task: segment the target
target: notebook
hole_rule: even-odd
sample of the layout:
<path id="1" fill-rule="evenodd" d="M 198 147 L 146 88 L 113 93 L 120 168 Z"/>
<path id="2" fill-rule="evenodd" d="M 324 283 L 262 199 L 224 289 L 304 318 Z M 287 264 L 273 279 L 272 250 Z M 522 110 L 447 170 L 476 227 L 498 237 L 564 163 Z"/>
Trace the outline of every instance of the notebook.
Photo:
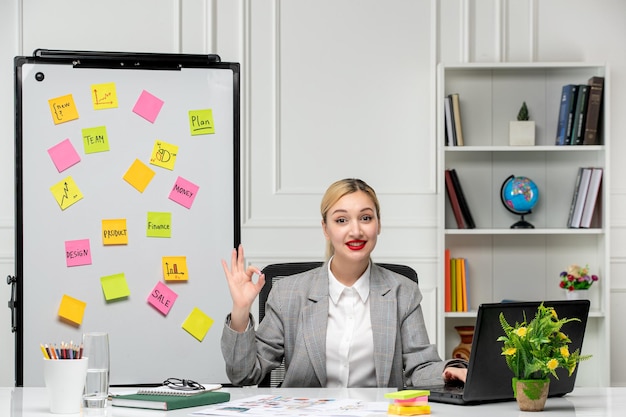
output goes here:
<path id="1" fill-rule="evenodd" d="M 509 323 L 523 322 L 525 312 L 527 320 L 532 319 L 540 302 L 506 302 L 483 304 L 479 305 L 465 386 L 453 386 L 445 385 L 415 388 L 430 390 L 429 401 L 461 405 L 465 405 L 514 400 L 511 380 L 513 375 L 502 356 L 502 343 L 496 339 L 504 333 L 498 320 L 501 311 Z M 579 348 L 584 355 L 582 347 L 590 305 L 589 300 L 560 300 L 543 302 L 547 306 L 554 307 L 560 318 L 580 318 L 580 322 L 574 321 L 563 325 L 563 332 L 569 336 L 572 342 L 569 346 L 572 352 Z M 551 376 L 549 397 L 562 396 L 574 390 L 575 379 L 578 371 L 578 366 L 570 378 L 565 369 L 557 369 L 558 380 Z"/>

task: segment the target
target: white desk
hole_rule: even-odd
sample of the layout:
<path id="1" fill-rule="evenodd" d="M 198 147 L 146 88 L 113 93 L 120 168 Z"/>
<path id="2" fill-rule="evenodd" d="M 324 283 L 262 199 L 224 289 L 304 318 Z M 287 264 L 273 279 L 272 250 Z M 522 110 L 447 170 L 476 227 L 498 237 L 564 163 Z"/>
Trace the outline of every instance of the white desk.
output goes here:
<path id="1" fill-rule="evenodd" d="M 626 409 L 626 387 L 614 388 L 578 388 L 572 393 L 562 398 L 548 398 L 543 415 L 556 416 L 623 416 Z M 29 417 L 56 416 L 49 413 L 45 388 L 0 388 L 0 417 Z M 229 388 L 232 400 L 260 394 L 280 394 L 286 396 L 303 396 L 313 398 L 327 397 L 338 398 L 354 398 L 369 401 L 387 401 L 384 397 L 384 393 L 393 390 L 379 389 L 274 389 L 249 388 Z M 515 401 L 474 406 L 454 406 L 435 403 L 431 403 L 431 412 L 433 416 L 462 416 L 500 417 L 513 416 L 518 417 L 529 414 L 520 412 Z M 191 411 L 203 409 L 207 407 L 199 407 L 165 412 L 146 410 L 137 410 L 136 416 L 157 417 L 176 417 L 187 416 Z M 109 406 L 100 416 L 113 417 L 132 416 L 128 408 L 113 407 Z M 89 411 L 82 414 L 65 415 L 69 417 L 95 415 Z"/>

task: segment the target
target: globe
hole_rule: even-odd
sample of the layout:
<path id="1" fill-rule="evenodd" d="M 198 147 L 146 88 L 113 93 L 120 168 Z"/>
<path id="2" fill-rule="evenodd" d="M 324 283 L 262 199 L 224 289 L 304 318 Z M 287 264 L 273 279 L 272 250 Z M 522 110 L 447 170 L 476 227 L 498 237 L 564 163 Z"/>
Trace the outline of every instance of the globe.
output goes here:
<path id="1" fill-rule="evenodd" d="M 521 220 L 513 224 L 510 228 L 533 228 L 535 227 L 524 219 L 524 215 L 530 214 L 537 203 L 539 196 L 538 188 L 532 180 L 527 177 L 510 175 L 503 183 L 501 189 L 501 200 L 506 209 L 515 214 L 521 216 Z"/>

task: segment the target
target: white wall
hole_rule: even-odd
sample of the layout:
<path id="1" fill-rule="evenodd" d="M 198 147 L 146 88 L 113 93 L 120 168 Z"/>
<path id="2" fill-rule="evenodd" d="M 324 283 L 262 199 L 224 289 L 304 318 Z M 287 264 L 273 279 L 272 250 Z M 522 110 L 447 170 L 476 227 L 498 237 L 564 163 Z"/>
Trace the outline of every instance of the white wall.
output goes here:
<path id="1" fill-rule="evenodd" d="M 0 77 L 5 80 L 0 87 L 0 191 L 6 198 L 0 200 L 0 275 L 14 274 L 13 223 L 13 55 L 30 55 L 35 48 L 155 52 L 219 53 L 224 61 L 242 62 L 243 238 L 249 260 L 259 266 L 278 261 L 321 259 L 324 242 L 319 226 L 318 203 L 327 184 L 346 175 L 362 177 L 377 189 L 383 206 L 383 229 L 375 260 L 409 264 L 418 271 L 426 297 L 425 306 L 432 334 L 434 330 L 434 287 L 437 257 L 435 240 L 437 220 L 435 186 L 436 175 L 434 133 L 434 71 L 437 62 L 546 61 L 608 61 L 611 67 L 612 95 L 613 178 L 623 178 L 625 168 L 619 159 L 626 151 L 619 132 L 626 132 L 623 119 L 626 103 L 619 92 L 625 90 L 626 62 L 621 41 L 626 38 L 626 2 L 615 0 L 554 0 L 550 1 L 526 0 L 386 0 L 177 0 L 60 0 L 0 1 Z M 623 212 L 626 190 L 619 181 L 612 181 L 612 315 L 619 318 L 626 311 L 626 217 Z M 0 386 L 13 384 L 13 336 L 9 331 L 10 312 L 2 306 L 0 314 Z M 612 384 L 626 386 L 626 361 L 619 353 L 626 340 L 614 319 Z M 7 286 L 0 297 L 8 300 Z"/>

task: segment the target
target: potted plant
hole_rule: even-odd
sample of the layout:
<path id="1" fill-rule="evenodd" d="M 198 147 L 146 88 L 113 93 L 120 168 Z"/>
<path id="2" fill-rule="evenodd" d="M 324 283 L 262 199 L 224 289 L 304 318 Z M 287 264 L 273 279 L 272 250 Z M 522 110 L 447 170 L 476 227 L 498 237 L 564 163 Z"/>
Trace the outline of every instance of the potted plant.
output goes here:
<path id="1" fill-rule="evenodd" d="M 518 113 L 516 121 L 509 121 L 509 142 L 511 146 L 531 146 L 535 144 L 535 122 L 530 120 L 529 119 L 529 112 L 525 101 L 524 101 Z"/>
<path id="2" fill-rule="evenodd" d="M 561 272 L 560 275 L 561 279 L 559 284 L 566 292 L 567 299 L 579 299 L 582 291 L 587 290 L 591 287 L 593 283 L 599 280 L 598 276 L 594 274 L 590 275 L 589 272 L 589 266 L 581 267 L 577 264 L 573 264 L 568 266 L 567 270 Z"/>
<path id="3" fill-rule="evenodd" d="M 582 356 L 579 349 L 571 353 L 568 346 L 571 341 L 568 336 L 561 331 L 563 325 L 569 322 L 581 320 L 574 318 L 559 318 L 554 308 L 546 306 L 542 303 L 538 308 L 534 318 L 528 323 L 524 315 L 524 322 L 513 325 L 509 324 L 502 313 L 498 316 L 505 335 L 498 337 L 498 341 L 503 342 L 502 353 L 508 366 L 513 372 L 512 386 L 514 394 L 521 411 L 539 411 L 543 410 L 548 393 L 550 380 L 549 374 L 558 379 L 555 369 L 562 368 L 568 370 L 568 376 L 572 375 L 578 363 L 591 357 L 591 355 Z"/>

